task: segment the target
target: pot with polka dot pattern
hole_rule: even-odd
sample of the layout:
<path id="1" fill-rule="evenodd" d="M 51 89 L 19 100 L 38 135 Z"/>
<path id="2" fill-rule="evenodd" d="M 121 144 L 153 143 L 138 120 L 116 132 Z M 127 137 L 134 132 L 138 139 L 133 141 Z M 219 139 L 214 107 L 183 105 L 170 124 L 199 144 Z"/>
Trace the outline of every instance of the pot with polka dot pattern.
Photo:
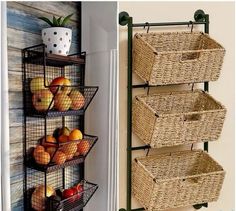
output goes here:
<path id="1" fill-rule="evenodd" d="M 62 27 L 53 27 L 49 28 L 46 28 L 42 30 L 42 36 L 43 42 L 45 45 L 45 49 L 46 53 L 49 53 L 63 55 L 68 55 L 70 49 L 72 36 L 72 30 L 68 28 Z"/>
<path id="2" fill-rule="evenodd" d="M 52 20 L 47 19 L 49 18 L 44 17 L 40 17 L 38 18 L 44 21 L 49 25 L 51 26 L 50 28 L 46 28 L 42 30 L 42 38 L 43 42 L 45 45 L 45 49 L 46 53 L 56 54 L 61 55 L 67 56 L 69 53 L 70 48 L 72 39 L 72 30 L 69 28 L 64 26 L 70 19 L 73 14 L 70 14 L 64 18 L 62 17 L 57 18 L 53 16 Z"/>

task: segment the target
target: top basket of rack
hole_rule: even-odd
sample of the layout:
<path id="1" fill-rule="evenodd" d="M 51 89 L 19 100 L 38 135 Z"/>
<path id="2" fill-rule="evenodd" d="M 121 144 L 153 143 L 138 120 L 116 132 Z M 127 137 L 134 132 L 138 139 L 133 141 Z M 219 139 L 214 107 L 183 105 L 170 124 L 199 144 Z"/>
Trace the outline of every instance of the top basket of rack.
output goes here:
<path id="1" fill-rule="evenodd" d="M 221 45 L 204 33 L 200 32 L 191 32 L 181 31 L 183 32 L 139 33 L 135 34 L 133 42 L 133 71 L 142 79 L 150 85 L 159 85 L 174 84 L 189 83 L 211 81 L 216 81 L 219 77 L 225 53 L 225 49 Z"/>
<path id="2" fill-rule="evenodd" d="M 86 53 L 84 52 L 73 54 L 66 56 L 59 55 L 47 53 L 45 51 L 45 46 L 44 44 L 40 44 L 30 47 L 26 48 L 23 50 L 24 56 L 24 60 L 23 58 L 24 63 L 29 64 L 34 64 L 41 65 L 58 67 L 62 67 L 70 65 L 80 65 L 85 64 L 85 55 Z"/>

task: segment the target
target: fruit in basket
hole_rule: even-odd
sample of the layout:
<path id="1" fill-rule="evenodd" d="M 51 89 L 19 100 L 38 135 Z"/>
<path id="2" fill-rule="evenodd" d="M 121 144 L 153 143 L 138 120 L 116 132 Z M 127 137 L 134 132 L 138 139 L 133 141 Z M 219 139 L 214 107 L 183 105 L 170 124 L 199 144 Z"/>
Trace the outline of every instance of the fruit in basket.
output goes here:
<path id="1" fill-rule="evenodd" d="M 65 143 L 69 141 L 69 137 L 66 135 L 60 135 L 58 138 L 59 143 Z"/>
<path id="2" fill-rule="evenodd" d="M 55 154 L 53 158 L 53 162 L 54 162 L 58 165 L 60 165 L 64 163 L 65 163 L 66 159 L 66 156 L 64 152 L 63 154 L 63 152 L 58 150 Z"/>
<path id="3" fill-rule="evenodd" d="M 66 199 L 71 198 L 67 201 L 74 202 L 74 196 L 73 198 L 74 194 L 74 190 L 71 188 L 69 189 L 65 189 L 62 193 L 62 198 L 64 199 Z"/>
<path id="4" fill-rule="evenodd" d="M 53 156 L 56 151 L 56 147 L 47 147 L 46 152 L 48 152 L 50 156 L 50 157 L 54 157 Z"/>
<path id="5" fill-rule="evenodd" d="M 48 88 L 44 86 L 46 85 L 47 87 L 49 84 L 47 80 L 48 79 L 45 79 L 45 83 L 44 85 L 44 77 L 37 77 L 33 78 L 30 82 L 30 89 L 31 93 L 36 93 L 38 91 L 46 89 L 48 90 Z"/>
<path id="6" fill-rule="evenodd" d="M 77 150 L 77 143 L 73 142 L 74 143 L 69 143 L 62 146 L 61 151 L 62 151 L 67 155 L 73 154 L 74 155 Z"/>
<path id="7" fill-rule="evenodd" d="M 40 152 L 34 153 L 34 158 L 37 164 L 43 165 L 47 165 L 50 161 L 50 154 L 48 152 L 42 151 L 38 151 Z"/>
<path id="8" fill-rule="evenodd" d="M 60 93 L 69 94 L 71 90 L 71 84 L 70 80 L 64 77 L 58 77 L 54 79 L 53 80 L 50 84 L 50 89 L 53 94 Z"/>
<path id="9" fill-rule="evenodd" d="M 40 91 L 36 91 L 33 95 L 32 98 L 32 102 L 34 107 L 37 111 L 44 112 L 42 111 L 47 111 L 48 109 L 52 109 L 54 104 L 53 99 L 53 94 L 48 90 L 38 90 Z M 50 105 L 50 108 L 49 107 Z"/>
<path id="10" fill-rule="evenodd" d="M 81 198 L 82 194 L 84 191 L 83 185 L 79 183 L 76 187 L 77 191 L 77 200 L 79 200 Z"/>
<path id="11" fill-rule="evenodd" d="M 85 155 L 87 154 L 90 148 L 90 144 L 89 141 L 84 139 L 85 140 L 80 141 L 80 142 L 77 146 L 77 150 L 80 154 Z"/>
<path id="12" fill-rule="evenodd" d="M 60 135 L 64 135 L 69 136 L 70 135 L 70 131 L 68 127 L 62 127 L 59 132 Z"/>
<path id="13" fill-rule="evenodd" d="M 69 136 L 69 140 L 71 141 L 80 140 L 83 138 L 82 132 L 78 129 L 73 129 L 75 130 L 72 130 Z"/>
<path id="14" fill-rule="evenodd" d="M 40 145 L 38 145 L 34 148 L 33 155 L 35 158 L 36 153 L 40 152 L 44 152 L 45 150 L 46 149 L 42 146 Z"/>
<path id="15" fill-rule="evenodd" d="M 51 135 L 47 135 L 45 140 L 45 136 L 42 140 L 42 145 L 45 147 L 55 147 L 57 142 L 57 140 Z"/>
<path id="16" fill-rule="evenodd" d="M 80 91 L 76 90 L 72 90 L 69 96 L 71 98 L 72 102 L 71 107 L 69 107 L 73 110 L 77 110 L 81 109 L 84 105 L 85 103 L 85 99 L 83 95 L 82 95 Z"/>
<path id="17" fill-rule="evenodd" d="M 61 93 L 58 94 L 57 93 L 54 99 L 54 105 L 57 110 L 62 112 L 65 111 L 69 110 L 70 107 L 72 102 L 70 98 L 67 94 Z"/>
<path id="18" fill-rule="evenodd" d="M 74 156 L 74 154 L 70 153 L 72 154 L 69 154 L 65 153 L 66 157 L 66 160 L 71 160 Z"/>
<path id="19" fill-rule="evenodd" d="M 67 127 L 61 127 L 63 128 L 58 128 L 54 130 L 53 135 L 57 140 L 60 135 L 65 135 L 69 136 L 70 133 L 70 129 Z"/>
<path id="20" fill-rule="evenodd" d="M 32 195 L 31 200 L 32 208 L 37 211 L 40 211 L 45 210 L 46 206 L 45 208 L 46 201 L 45 194 L 45 186 L 43 185 L 38 186 L 40 187 L 35 188 L 35 189 Z M 51 197 L 51 196 L 55 195 L 55 190 L 50 186 L 46 186 L 46 195 L 47 197 Z"/>

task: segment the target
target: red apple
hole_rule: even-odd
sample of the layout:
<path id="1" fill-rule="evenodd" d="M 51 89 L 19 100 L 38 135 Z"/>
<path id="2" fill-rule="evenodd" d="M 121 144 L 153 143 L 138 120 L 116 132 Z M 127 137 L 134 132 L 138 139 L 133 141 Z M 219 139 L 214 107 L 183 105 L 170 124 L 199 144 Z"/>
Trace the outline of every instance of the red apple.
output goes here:
<path id="1" fill-rule="evenodd" d="M 67 201 L 74 202 L 74 196 L 73 198 L 74 194 L 74 190 L 72 188 L 68 189 L 65 189 L 62 194 L 62 197 L 63 199 L 72 198 Z"/>
<path id="2" fill-rule="evenodd" d="M 58 77 L 54 79 L 53 80 L 50 84 L 50 90 L 53 94 L 57 93 L 60 93 L 69 94 L 71 90 L 71 84 L 70 80 L 64 77 Z M 60 84 L 60 88 L 59 86 Z M 57 91 L 58 89 L 58 92 Z"/>
<path id="3" fill-rule="evenodd" d="M 30 82 L 30 91 L 33 93 L 37 93 L 35 92 L 45 89 L 49 89 L 45 87 L 46 86 L 44 85 L 48 86 L 48 82 L 45 78 L 45 85 L 44 83 L 44 77 L 35 77 L 37 78 L 33 78 Z"/>
<path id="4" fill-rule="evenodd" d="M 41 91 L 37 91 L 33 94 L 32 99 L 32 101 L 33 105 L 37 111 L 47 111 L 48 107 L 49 109 L 52 109 L 54 104 L 54 102 L 52 102 L 53 98 L 53 94 L 48 90 L 39 90 Z M 51 107 L 50 105 L 51 104 Z M 50 108 L 49 107 L 50 106 Z"/>
<path id="5" fill-rule="evenodd" d="M 80 109 L 84 106 L 85 102 L 85 98 L 84 97 L 80 92 L 81 91 L 76 90 L 72 90 L 69 96 L 71 99 L 72 100 L 71 109 L 75 110 L 79 110 Z"/>
<path id="6" fill-rule="evenodd" d="M 78 193 L 77 194 L 77 200 L 79 200 L 81 198 L 82 194 L 84 191 L 83 185 L 82 184 L 78 184 L 76 187 Z"/>
<path id="7" fill-rule="evenodd" d="M 69 109 L 71 105 L 71 101 L 70 97 L 66 94 L 62 93 L 58 93 L 58 95 L 57 93 L 54 99 L 54 105 L 57 110 L 61 111 L 65 111 L 69 110 Z"/>

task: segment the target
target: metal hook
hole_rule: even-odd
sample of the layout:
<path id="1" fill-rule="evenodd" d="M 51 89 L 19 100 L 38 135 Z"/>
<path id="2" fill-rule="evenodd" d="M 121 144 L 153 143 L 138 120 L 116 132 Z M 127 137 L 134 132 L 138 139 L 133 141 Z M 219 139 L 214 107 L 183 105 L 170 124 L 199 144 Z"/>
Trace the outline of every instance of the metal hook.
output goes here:
<path id="1" fill-rule="evenodd" d="M 149 95 L 150 87 L 148 85 L 147 94 L 148 95 Z"/>
<path id="2" fill-rule="evenodd" d="M 148 29 L 147 27 L 147 33 L 149 33 L 150 26 L 148 22 L 146 22 L 144 28 L 145 29 L 147 25 Z"/>
<path id="3" fill-rule="evenodd" d="M 150 149 L 149 147 L 146 154 L 147 157 L 149 155 Z"/>
<path id="4" fill-rule="evenodd" d="M 192 144 L 191 147 L 191 152 L 193 149 L 193 145 L 195 144 Z"/>
<path id="5" fill-rule="evenodd" d="M 191 91 L 193 91 L 194 87 L 195 84 L 193 82 L 192 85 Z"/>
<path id="6" fill-rule="evenodd" d="M 193 21 L 189 21 L 188 28 L 191 23 L 191 34 L 193 30 L 193 24 L 194 26 Z"/>

